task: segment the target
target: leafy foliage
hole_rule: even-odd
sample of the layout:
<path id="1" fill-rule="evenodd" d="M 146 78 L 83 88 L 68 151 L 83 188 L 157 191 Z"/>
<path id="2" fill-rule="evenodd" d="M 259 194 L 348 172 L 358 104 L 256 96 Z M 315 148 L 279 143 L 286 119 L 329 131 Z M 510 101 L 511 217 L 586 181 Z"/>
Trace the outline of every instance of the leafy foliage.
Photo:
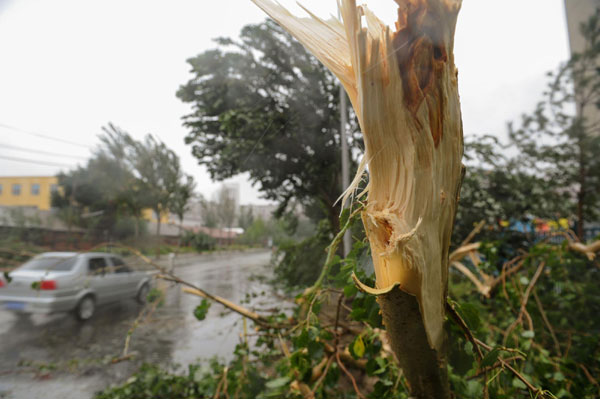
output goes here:
<path id="1" fill-rule="evenodd" d="M 188 231 L 182 238 L 182 244 L 186 246 L 190 246 L 194 248 L 198 251 L 202 251 L 211 250 L 215 248 L 216 244 L 216 239 L 202 232 L 192 232 Z"/>
<path id="2" fill-rule="evenodd" d="M 279 202 L 283 213 L 292 197 L 314 212 L 314 221 L 328 216 L 332 227 L 336 227 L 339 208 L 333 205 L 341 192 L 340 175 L 339 102 L 339 86 L 332 74 L 272 20 L 256 25 L 248 25 L 242 29 L 239 41 L 222 38 L 216 40 L 219 49 L 207 51 L 188 60 L 193 77 L 176 93 L 181 100 L 192 105 L 194 111 L 183 119 L 190 131 L 186 139 L 199 163 L 206 166 L 213 179 L 224 179 L 246 171 L 267 198 Z M 361 139 L 354 120 L 350 117 L 351 145 L 359 145 Z"/>
<path id="3" fill-rule="evenodd" d="M 112 236 L 122 239 L 133 235 L 138 236 L 146 226 L 141 220 L 144 209 L 152 209 L 159 216 L 171 208 L 178 214 L 184 211 L 194 187 L 193 178 L 182 173 L 178 156 L 163 143 L 158 141 L 148 134 L 143 142 L 135 140 L 127 133 L 110 123 L 100 137 L 101 144 L 87 165 L 58 176 L 61 189 L 54 192 L 52 198 L 52 206 L 59 209 L 59 215 L 70 226 L 83 227 L 102 234 L 106 231 Z"/>

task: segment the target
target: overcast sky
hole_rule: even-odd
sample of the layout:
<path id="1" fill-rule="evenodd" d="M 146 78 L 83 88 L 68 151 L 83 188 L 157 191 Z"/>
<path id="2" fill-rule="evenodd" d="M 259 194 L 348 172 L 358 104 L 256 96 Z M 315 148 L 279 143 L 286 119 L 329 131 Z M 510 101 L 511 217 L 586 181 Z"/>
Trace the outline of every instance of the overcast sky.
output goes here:
<path id="1" fill-rule="evenodd" d="M 220 184 L 211 182 L 204 168 L 198 166 L 183 141 L 186 131 L 181 124 L 181 119 L 190 109 L 176 98 L 175 91 L 191 77 L 186 59 L 215 46 L 212 39 L 219 36 L 236 37 L 243 25 L 262 21 L 266 16 L 248 0 L 175 0 L 171 1 L 145 0 L 0 0 L 0 175 L 52 175 L 84 161 L 98 141 L 102 126 L 111 121 L 139 139 L 152 132 L 180 155 L 185 172 L 196 176 L 199 191 L 208 197 Z M 506 135 L 506 122 L 518 119 L 521 113 L 531 111 L 540 99 L 546 84 L 545 73 L 555 68 L 569 56 L 563 0 L 464 0 L 457 28 L 455 46 L 465 135 L 482 134 Z M 378 0 L 365 2 L 389 23 L 393 22 L 395 14 L 393 0 Z M 335 12 L 335 0 L 307 0 L 301 2 L 324 17 Z M 258 192 L 247 183 L 247 175 L 233 179 L 241 184 L 242 203 L 261 203 Z M 43 138 L 25 132 L 46 135 L 56 140 Z M 32 160 L 46 164 L 27 163 L 21 160 Z M 294 3 L 284 0 L 285 5 Z"/>

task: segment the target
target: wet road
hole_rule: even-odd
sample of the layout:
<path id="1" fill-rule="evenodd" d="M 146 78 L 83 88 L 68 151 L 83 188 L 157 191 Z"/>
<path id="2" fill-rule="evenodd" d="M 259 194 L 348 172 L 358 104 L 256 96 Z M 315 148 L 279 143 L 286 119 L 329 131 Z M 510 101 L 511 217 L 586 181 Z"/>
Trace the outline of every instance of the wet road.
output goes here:
<path id="1" fill-rule="evenodd" d="M 216 304 L 211 307 L 206 319 L 200 322 L 193 317 L 193 310 L 202 299 L 182 293 L 180 287 L 164 282 L 156 282 L 166 293 L 164 303 L 133 332 L 129 351 L 137 354 L 130 360 L 112 365 L 111 359 L 122 354 L 126 336 L 142 307 L 132 300 L 99 308 L 91 321 L 80 323 L 70 314 L 18 316 L 0 309 L 0 398 L 28 399 L 41 398 L 91 398 L 96 391 L 124 381 L 145 361 L 164 365 L 183 364 L 216 356 L 228 358 L 239 340 L 242 329 L 241 318 Z M 281 300 L 272 296 L 272 288 L 265 282 L 271 275 L 269 264 L 271 253 L 267 251 L 256 251 L 177 258 L 175 274 L 210 292 L 238 303 L 249 298 L 248 308 L 265 309 L 281 304 Z"/>

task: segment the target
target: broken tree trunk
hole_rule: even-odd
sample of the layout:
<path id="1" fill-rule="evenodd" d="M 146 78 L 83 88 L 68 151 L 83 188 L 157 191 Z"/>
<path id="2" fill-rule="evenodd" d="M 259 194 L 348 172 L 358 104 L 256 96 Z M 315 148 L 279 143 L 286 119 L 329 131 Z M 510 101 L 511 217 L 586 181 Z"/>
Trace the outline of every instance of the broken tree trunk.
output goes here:
<path id="1" fill-rule="evenodd" d="M 410 386 L 411 395 L 416 398 L 449 398 L 443 326 L 447 290 L 448 252 L 462 175 L 461 159 L 463 151 L 462 128 L 453 45 L 456 20 L 460 5 L 460 0 L 395 0 L 398 5 L 398 17 L 394 31 L 386 26 L 365 6 L 357 7 L 354 0 L 340 0 L 343 22 L 333 19 L 325 21 L 310 13 L 308 18 L 298 18 L 272 0 L 252 0 L 301 42 L 340 79 L 356 112 L 365 140 L 365 153 L 357 174 L 345 195 L 352 196 L 368 166 L 367 206 L 361 216 L 371 245 L 377 287 L 373 289 L 358 283 L 364 291 L 377 295 L 391 343 Z"/>

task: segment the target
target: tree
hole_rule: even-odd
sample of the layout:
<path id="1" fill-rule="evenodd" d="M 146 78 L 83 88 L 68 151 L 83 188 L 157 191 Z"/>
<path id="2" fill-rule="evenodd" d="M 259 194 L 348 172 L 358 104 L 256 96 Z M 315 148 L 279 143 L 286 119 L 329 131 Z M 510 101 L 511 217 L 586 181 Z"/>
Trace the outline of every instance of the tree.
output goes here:
<path id="1" fill-rule="evenodd" d="M 228 186 L 222 185 L 218 191 L 216 195 L 216 206 L 217 216 L 221 226 L 229 229 L 233 226 L 236 216 L 237 205 L 235 197 L 232 191 Z"/>
<path id="2" fill-rule="evenodd" d="M 246 229 L 253 224 L 253 223 L 255 219 L 253 212 L 253 210 L 251 206 L 240 206 L 239 208 L 238 221 L 238 226 L 244 229 Z"/>
<path id="3" fill-rule="evenodd" d="M 200 202 L 202 210 L 202 218 L 204 227 L 214 228 L 218 226 L 219 222 L 217 211 L 217 204 L 213 201 L 208 200 L 204 198 L 200 198 Z"/>
<path id="4" fill-rule="evenodd" d="M 97 235 L 105 231 L 114 234 L 118 218 L 131 215 L 132 206 L 139 201 L 133 198 L 132 183 L 134 177 L 129 162 L 129 155 L 126 151 L 129 145 L 130 136 L 123 134 L 106 134 L 100 137 L 101 144 L 85 167 L 80 167 L 67 173 L 63 173 L 58 176 L 61 189 L 53 193 L 52 202 L 53 206 L 59 209 L 59 216 L 65 216 L 68 224 L 74 223 L 81 227 L 95 230 Z M 125 202 L 131 205 L 126 207 Z"/>
<path id="5" fill-rule="evenodd" d="M 291 199 L 296 198 L 307 208 L 316 210 L 312 216 L 316 219 L 328 217 L 334 229 L 338 224 L 339 206 L 333 205 L 341 193 L 339 119 L 339 87 L 334 76 L 300 45 L 271 20 L 263 23 L 244 27 L 238 41 L 222 38 L 216 40 L 221 49 L 207 51 L 189 60 L 193 77 L 176 92 L 181 100 L 192 105 L 193 112 L 184 117 L 184 125 L 190 130 L 185 139 L 199 163 L 206 166 L 212 178 L 221 180 L 247 171 L 266 198 L 279 202 L 281 216 Z M 350 144 L 357 148 L 361 140 L 354 118 L 349 118 Z"/>
<path id="6" fill-rule="evenodd" d="M 110 162 L 114 162 L 125 175 L 121 183 L 121 187 L 115 194 L 115 200 L 121 208 L 135 219 L 135 233 L 136 240 L 139 236 L 140 225 L 143 215 L 143 211 L 152 205 L 151 200 L 147 195 L 143 186 L 134 173 L 134 168 L 136 156 L 136 141 L 127 133 L 111 123 L 109 123 L 106 127 L 102 127 L 104 134 L 100 136 L 100 140 L 106 150 L 105 153 L 110 155 Z"/>
<path id="7" fill-rule="evenodd" d="M 177 216 L 179 221 L 179 231 L 180 239 L 181 241 L 182 227 L 184 215 L 189 209 L 189 200 L 193 197 L 196 184 L 192 176 L 186 175 L 182 181 L 176 185 L 175 190 L 170 199 L 169 206 L 169 210 Z"/>
<path id="8" fill-rule="evenodd" d="M 376 289 L 371 288 L 357 281 L 363 291 L 377 296 L 390 344 L 407 379 L 411 396 L 421 399 L 450 397 L 446 366 L 446 352 L 444 322 L 447 299 L 448 255 L 462 177 L 461 161 L 463 153 L 462 126 L 455 65 L 453 55 L 454 35 L 460 0 L 399 1 L 397 26 L 394 33 L 365 6 L 357 7 L 353 0 L 339 2 L 343 23 L 333 19 L 323 21 L 314 16 L 301 20 L 270 0 L 253 0 L 269 15 L 288 29 L 340 79 L 356 112 L 365 140 L 365 155 L 350 190 L 356 189 L 368 164 L 369 180 L 367 188 L 368 194 L 362 217 L 372 253 L 376 279 Z M 368 24 L 362 26 L 363 15 Z"/>
<path id="9" fill-rule="evenodd" d="M 156 229 L 156 236 L 160 236 L 161 219 L 168 210 L 173 197 L 181 185 L 180 180 L 182 175 L 179 157 L 162 142 L 157 140 L 149 133 L 142 142 L 137 141 L 133 143 L 135 154 L 133 167 L 137 177 L 155 215 L 157 224 Z"/>
<path id="10" fill-rule="evenodd" d="M 133 218 L 135 222 L 133 227 L 135 236 L 139 236 L 139 226 L 145 209 L 152 208 L 157 218 L 157 236 L 160 232 L 161 217 L 172 205 L 177 212 L 184 211 L 194 183 L 190 176 L 186 176 L 184 181 L 178 156 L 163 143 L 147 135 L 143 142 L 135 140 L 126 132 L 110 123 L 103 130 L 100 140 L 101 144 L 85 167 L 80 167 L 67 173 L 59 175 L 59 184 L 63 188 L 54 193 L 52 201 L 53 206 L 63 210 L 59 214 L 67 217 L 69 223 L 75 222 L 82 227 L 91 228 L 101 232 L 105 231 L 114 233 L 119 227 L 118 218 Z"/>
<path id="11" fill-rule="evenodd" d="M 510 126 L 510 135 L 512 143 L 521 151 L 515 169 L 531 174 L 531 170 L 544 181 L 549 194 L 567 206 L 557 210 L 564 217 L 574 215 L 577 221 L 576 232 L 580 239 L 584 239 L 584 226 L 587 221 L 595 221 L 600 215 L 600 128 L 600 68 L 600 15 L 598 11 L 588 21 L 581 26 L 581 32 L 586 41 L 585 49 L 580 53 L 573 54 L 569 61 L 560 67 L 556 73 L 550 74 L 551 80 L 545 99 L 539 103 L 532 115 L 524 115 L 519 127 Z"/>

